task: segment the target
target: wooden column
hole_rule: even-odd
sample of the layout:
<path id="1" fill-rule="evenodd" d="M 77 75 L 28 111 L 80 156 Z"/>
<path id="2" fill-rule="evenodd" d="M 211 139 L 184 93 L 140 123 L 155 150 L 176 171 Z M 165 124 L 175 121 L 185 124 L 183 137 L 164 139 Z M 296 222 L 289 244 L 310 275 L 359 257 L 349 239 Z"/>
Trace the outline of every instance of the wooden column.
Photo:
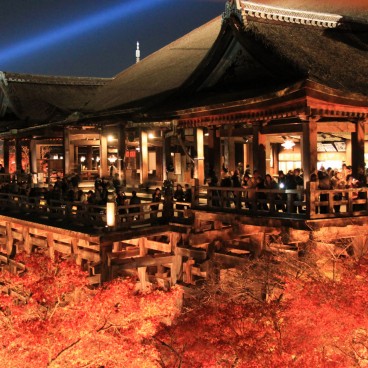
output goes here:
<path id="1" fill-rule="evenodd" d="M 351 134 L 352 147 L 353 147 L 351 156 L 352 168 L 353 175 L 356 176 L 358 175 L 359 168 L 365 168 L 364 151 L 365 128 L 365 121 L 362 119 L 356 122 L 356 131 Z"/>
<path id="2" fill-rule="evenodd" d="M 64 153 L 64 163 L 63 161 L 64 176 L 68 175 L 70 172 L 71 155 L 70 152 L 70 131 L 68 128 L 64 128 L 63 133 L 63 141 L 64 147 L 63 145 Z"/>
<path id="3" fill-rule="evenodd" d="M 304 183 L 304 187 L 306 187 L 306 183 L 310 181 L 310 175 L 316 171 L 317 167 L 317 122 L 318 118 L 306 117 L 307 120 L 303 122 L 303 132 L 301 148 L 301 153 L 303 172 Z"/>
<path id="4" fill-rule="evenodd" d="M 270 172 L 271 175 L 278 175 L 279 167 L 279 160 L 280 144 L 278 143 L 273 143 L 271 144 L 271 148 L 270 167 L 271 167 Z"/>
<path id="5" fill-rule="evenodd" d="M 38 170 L 37 165 L 37 141 L 33 139 L 31 139 L 30 144 L 30 169 L 31 173 L 36 174 L 37 174 Z"/>
<path id="6" fill-rule="evenodd" d="M 140 134 L 140 183 L 142 184 L 147 182 L 148 180 L 148 133 L 145 131 L 141 131 Z"/>
<path id="7" fill-rule="evenodd" d="M 210 170 L 212 168 L 215 172 L 217 177 L 220 178 L 221 174 L 221 144 L 220 131 L 215 128 L 217 127 L 212 127 L 209 131 L 208 142 L 209 154 L 208 161 Z"/>
<path id="8" fill-rule="evenodd" d="M 265 153 L 266 169 L 265 173 L 271 174 L 271 160 L 272 150 L 270 141 L 269 137 L 266 136 L 265 147 Z"/>
<path id="9" fill-rule="evenodd" d="M 7 255 L 9 256 L 13 253 L 14 237 L 13 239 L 12 227 L 10 222 L 6 222 L 6 247 Z"/>
<path id="10" fill-rule="evenodd" d="M 92 170 L 93 162 L 92 163 L 93 151 L 93 146 L 87 146 L 86 160 L 86 164 L 87 170 Z"/>
<path id="11" fill-rule="evenodd" d="M 16 166 L 16 170 L 19 174 L 22 170 L 22 140 L 18 138 L 16 138 L 15 141 L 15 156 Z"/>
<path id="12" fill-rule="evenodd" d="M 55 244 L 53 234 L 52 232 L 48 232 L 47 235 L 47 241 L 49 253 L 49 255 L 52 261 L 56 260 L 55 259 Z"/>
<path id="13" fill-rule="evenodd" d="M 117 164 L 119 175 L 119 179 L 123 181 L 123 182 L 125 186 L 126 180 L 125 159 L 126 153 L 126 134 L 125 125 L 120 125 L 118 131 L 118 160 Z"/>
<path id="14" fill-rule="evenodd" d="M 246 169 L 247 165 L 249 165 L 251 166 L 253 162 L 253 145 L 251 142 L 247 141 L 243 146 L 244 158 L 243 157 L 244 167 L 244 172 Z"/>
<path id="15" fill-rule="evenodd" d="M 108 168 L 108 164 L 107 155 L 108 157 L 107 150 L 108 152 L 107 145 L 107 136 L 106 136 L 103 131 L 100 136 L 100 173 L 101 177 L 107 176 L 109 175 Z"/>
<path id="16" fill-rule="evenodd" d="M 170 137 L 166 137 L 164 138 L 163 151 L 163 180 L 166 180 L 167 178 L 167 169 L 170 163 L 172 163 L 171 150 L 171 135 Z"/>
<path id="17" fill-rule="evenodd" d="M 9 173 L 9 154 L 10 144 L 9 139 L 4 139 L 4 164 L 5 172 L 8 173 Z"/>
<path id="18" fill-rule="evenodd" d="M 266 136 L 261 133 L 261 123 L 255 122 L 252 127 L 253 129 L 253 170 L 258 170 L 261 176 L 264 177 L 266 173 Z"/>
<path id="19" fill-rule="evenodd" d="M 204 185 L 205 178 L 204 165 L 204 133 L 202 128 L 196 128 L 196 136 L 195 134 L 196 146 L 197 156 L 195 160 L 195 166 L 196 164 L 195 172 L 195 176 L 199 181 L 199 185 Z"/>
<path id="20" fill-rule="evenodd" d="M 232 130 L 230 126 L 226 126 L 226 137 L 224 137 L 224 150 L 223 154 L 224 158 L 224 162 L 223 163 L 226 168 L 230 169 L 234 163 L 231 160 L 233 159 L 235 162 L 235 152 L 234 143 L 231 137 Z"/>
<path id="21" fill-rule="evenodd" d="M 142 291 L 146 290 L 147 286 L 148 286 L 146 276 L 147 267 L 138 267 L 137 270 L 141 288 Z M 148 250 L 146 246 L 147 242 L 147 238 L 140 238 L 138 243 L 140 250 L 140 257 L 144 257 L 148 252 Z"/>

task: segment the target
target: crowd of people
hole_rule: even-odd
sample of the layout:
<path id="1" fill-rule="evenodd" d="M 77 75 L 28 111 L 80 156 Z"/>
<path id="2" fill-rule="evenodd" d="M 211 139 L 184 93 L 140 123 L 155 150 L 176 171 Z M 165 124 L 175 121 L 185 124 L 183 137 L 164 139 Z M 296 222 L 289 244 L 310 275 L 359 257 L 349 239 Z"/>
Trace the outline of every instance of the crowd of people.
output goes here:
<path id="1" fill-rule="evenodd" d="M 303 169 L 297 168 L 289 171 L 285 174 L 282 170 L 278 171 L 278 175 L 274 177 L 267 173 L 263 178 L 258 169 L 254 170 L 252 175 L 248 164 L 246 170 L 242 170 L 242 165 L 238 163 L 238 167 L 232 171 L 223 166 L 220 179 L 219 181 L 214 170 L 210 170 L 209 174 L 206 180 L 208 186 L 212 187 L 254 189 L 255 191 L 246 192 L 246 207 L 251 207 L 250 203 L 253 198 L 262 199 L 267 199 L 267 195 L 261 190 L 274 189 L 304 189 Z M 359 168 L 355 178 L 352 173 L 352 167 L 342 163 L 341 169 L 324 168 L 322 165 L 319 170 L 311 174 L 310 181 L 316 183 L 315 189 L 326 190 L 334 190 L 367 187 L 367 172 L 363 167 Z M 214 205 L 230 207 L 231 199 L 234 203 L 236 199 L 236 192 L 227 191 L 222 193 L 222 201 L 215 198 Z M 344 197 L 342 193 L 337 192 L 334 196 L 334 200 L 340 200 Z M 364 192 L 353 193 L 353 198 L 363 198 Z M 319 199 L 322 201 L 328 200 L 328 194 L 321 194 Z M 323 206 L 319 210 L 321 214 L 328 210 Z M 336 205 L 334 209 L 337 214 L 340 210 L 340 206 Z M 270 209 L 265 205 L 259 205 L 259 209 Z M 277 199 L 286 199 L 286 196 L 278 195 Z M 285 206 L 278 208 L 285 211 Z M 302 208 L 297 210 L 302 213 Z"/>
<path id="2" fill-rule="evenodd" d="M 25 177 L 21 180 L 1 183 L 0 192 L 24 195 L 31 197 L 42 197 L 49 205 L 52 200 L 74 202 L 101 206 L 107 203 L 109 190 L 113 192 L 118 207 L 130 205 L 138 205 L 142 202 L 134 190 L 130 196 L 126 195 L 118 174 L 105 178 L 97 177 L 94 184 L 94 188 L 87 191 L 82 190 L 79 186 L 81 180 L 78 174 L 72 174 L 64 177 L 57 177 L 54 183 L 42 188 L 36 187 L 32 184 L 32 178 Z M 264 200 L 268 198 L 264 190 L 273 189 L 302 189 L 304 184 L 303 173 L 302 169 L 298 168 L 289 171 L 285 174 L 282 170 L 278 171 L 278 175 L 274 177 L 267 173 L 263 178 L 259 170 L 254 170 L 252 174 L 248 164 L 244 170 L 243 165 L 239 164 L 232 172 L 223 166 L 219 181 L 214 170 L 210 170 L 206 180 L 209 187 L 256 189 L 245 193 L 246 197 L 240 198 L 250 208 L 253 198 Z M 310 181 L 315 183 L 315 189 L 326 190 L 335 189 L 334 200 L 338 201 L 343 198 L 343 192 L 338 192 L 338 190 L 367 187 L 367 172 L 363 167 L 359 168 L 355 178 L 352 173 L 352 167 L 343 164 L 341 169 L 321 168 L 310 175 Z M 173 192 L 173 196 L 179 216 L 183 216 L 184 202 L 192 203 L 192 191 L 189 185 L 185 184 L 184 189 L 181 184 L 177 184 Z M 222 191 L 221 198 L 219 197 L 213 201 L 213 205 L 218 206 L 230 207 L 230 203 L 236 201 L 237 191 L 231 190 L 229 191 Z M 156 188 L 152 195 L 152 202 L 159 203 L 162 199 L 161 188 Z M 353 198 L 365 198 L 365 192 L 353 192 Z M 157 213 L 159 204 L 153 204 L 151 208 L 153 218 Z M 320 201 L 328 201 L 328 194 L 324 193 L 320 195 Z M 139 206 L 132 208 L 128 212 L 139 212 Z M 319 209 L 320 213 L 327 211 L 326 207 L 322 206 Z M 340 206 L 336 205 L 334 209 L 336 213 L 340 212 Z M 281 193 L 277 199 L 287 199 Z M 264 203 L 260 209 L 270 209 Z M 281 210 L 285 211 L 285 206 L 281 206 Z M 258 201 L 265 203 L 266 201 Z"/>
<path id="3" fill-rule="evenodd" d="M 64 177 L 57 176 L 54 182 L 42 187 L 36 186 L 33 184 L 31 175 L 24 175 L 16 181 L 13 177 L 11 181 L 4 182 L 0 184 L 0 193 L 8 193 L 26 196 L 32 198 L 36 201 L 43 200 L 49 205 L 54 201 L 64 201 L 73 203 L 103 206 L 107 203 L 109 194 L 112 195 L 116 202 L 119 214 L 133 214 L 141 212 L 140 206 L 142 199 L 138 196 L 137 191 L 133 190 L 131 194 L 127 195 L 118 174 L 107 177 L 96 176 L 93 189 L 83 190 L 80 186 L 80 178 L 78 174 L 72 174 Z M 179 203 L 176 206 L 179 216 L 183 215 L 184 206 L 181 202 L 191 202 L 192 197 L 190 185 L 185 184 L 184 189 L 181 184 L 177 184 L 173 196 L 174 201 Z M 152 194 L 151 201 L 156 204 L 151 204 L 150 211 L 151 218 L 156 218 L 159 210 L 159 203 L 163 200 L 161 188 L 157 187 Z M 127 209 L 121 208 L 126 206 L 132 206 Z"/>

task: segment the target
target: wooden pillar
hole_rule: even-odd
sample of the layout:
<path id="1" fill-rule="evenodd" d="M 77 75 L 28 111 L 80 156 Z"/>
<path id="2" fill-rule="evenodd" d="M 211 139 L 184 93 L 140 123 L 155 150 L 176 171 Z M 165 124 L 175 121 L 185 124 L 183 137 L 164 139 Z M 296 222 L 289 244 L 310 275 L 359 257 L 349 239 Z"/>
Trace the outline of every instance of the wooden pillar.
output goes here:
<path id="1" fill-rule="evenodd" d="M 123 181 L 124 185 L 126 184 L 126 173 L 125 166 L 126 146 L 126 134 L 125 125 L 120 125 L 118 131 L 118 157 L 117 168 L 118 166 L 119 179 Z"/>
<path id="2" fill-rule="evenodd" d="M 140 183 L 142 184 L 147 182 L 148 180 L 148 134 L 147 132 L 142 130 L 140 133 Z"/>
<path id="3" fill-rule="evenodd" d="M 261 176 L 264 177 L 266 173 L 266 136 L 261 133 L 261 123 L 255 122 L 252 127 L 253 129 L 253 170 L 258 170 Z"/>
<path id="4" fill-rule="evenodd" d="M 87 146 L 86 160 L 86 164 L 87 170 L 92 170 L 93 162 L 92 163 L 93 153 L 93 147 L 91 146 Z"/>
<path id="5" fill-rule="evenodd" d="M 272 143 L 271 146 L 270 168 L 270 174 L 273 175 L 278 175 L 279 167 L 279 160 L 280 144 L 278 143 Z"/>
<path id="6" fill-rule="evenodd" d="M 13 239 L 12 227 L 10 222 L 6 222 L 6 247 L 7 255 L 9 256 L 13 253 L 14 237 Z"/>
<path id="7" fill-rule="evenodd" d="M 164 138 L 163 153 L 163 179 L 166 180 L 167 178 L 167 169 L 170 164 L 171 162 L 172 164 L 171 149 L 171 137 L 166 137 Z"/>
<path id="8" fill-rule="evenodd" d="M 27 254 L 31 254 L 32 253 L 31 238 L 29 231 L 29 227 L 25 226 L 24 225 L 22 233 L 23 237 L 23 245 L 24 249 Z"/>
<path id="9" fill-rule="evenodd" d="M 253 162 L 253 158 L 252 160 L 253 154 L 253 144 L 247 140 L 247 141 L 243 146 L 243 150 L 244 156 L 243 160 L 244 164 L 244 172 L 246 169 L 247 165 L 251 165 Z"/>
<path id="10" fill-rule="evenodd" d="M 209 168 L 214 170 L 218 179 L 221 175 L 221 144 L 220 131 L 215 128 L 217 127 L 212 127 L 209 131 L 208 141 L 209 155 L 208 160 L 209 164 Z"/>
<path id="11" fill-rule="evenodd" d="M 15 141 L 15 156 L 16 168 L 16 172 L 20 173 L 22 170 L 22 140 L 18 138 L 16 138 Z"/>
<path id="12" fill-rule="evenodd" d="M 265 158 L 266 164 L 266 173 L 271 174 L 271 157 L 272 155 L 270 139 L 267 135 L 266 137 L 265 144 L 265 154 L 266 160 Z"/>
<path id="13" fill-rule="evenodd" d="M 358 176 L 359 168 L 365 168 L 364 151 L 365 128 L 365 122 L 362 118 L 355 123 L 356 128 L 355 132 L 351 133 L 352 149 L 351 161 L 352 163 L 352 172 L 354 176 Z"/>
<path id="14" fill-rule="evenodd" d="M 178 243 L 181 238 L 181 235 L 177 233 L 171 233 L 170 235 L 170 239 L 171 249 L 174 254 L 174 258 L 173 263 L 171 267 L 171 281 L 172 285 L 176 285 L 177 281 L 182 279 L 182 274 L 183 270 L 182 266 L 183 264 L 182 260 L 182 256 L 178 254 Z"/>
<path id="15" fill-rule="evenodd" d="M 107 150 L 108 152 L 107 145 L 107 136 L 106 136 L 103 131 L 100 135 L 100 175 L 101 177 L 105 177 L 109 175 L 108 170 L 108 162 L 107 157 L 108 155 Z"/>
<path id="16" fill-rule="evenodd" d="M 205 178 L 204 165 L 204 135 L 203 128 L 196 128 L 196 132 L 195 137 L 197 156 L 195 159 L 195 178 L 199 180 L 199 185 L 204 185 Z"/>
<path id="17" fill-rule="evenodd" d="M 68 175 L 70 172 L 71 155 L 70 150 L 70 131 L 68 128 L 64 128 L 63 133 L 63 141 L 64 147 L 63 145 L 64 153 L 64 163 L 63 161 L 64 176 Z"/>
<path id="18" fill-rule="evenodd" d="M 303 172 L 304 183 L 304 187 L 306 187 L 306 183 L 310 181 L 310 175 L 316 171 L 317 167 L 317 122 L 318 118 L 307 117 L 308 120 L 303 122 L 303 132 L 301 148 L 301 153 Z"/>
<path id="19" fill-rule="evenodd" d="M 73 158 L 74 166 L 77 172 L 80 173 L 81 173 L 81 166 L 79 160 L 79 146 L 77 145 L 78 146 L 73 145 Z"/>
<path id="20" fill-rule="evenodd" d="M 144 291 L 147 287 L 148 286 L 147 284 L 146 275 L 147 267 L 138 267 L 137 269 L 138 273 L 139 281 L 140 279 L 141 290 Z M 144 257 L 148 252 L 148 250 L 146 246 L 147 242 L 147 238 L 143 238 L 145 237 L 139 239 L 139 243 L 138 243 L 140 250 L 140 257 Z"/>
<path id="21" fill-rule="evenodd" d="M 345 162 L 344 162 L 347 166 L 351 166 L 352 164 L 351 160 L 352 156 L 352 143 L 351 139 L 348 139 L 346 141 L 346 147 Z M 350 137 L 351 138 L 351 134 Z"/>
<path id="22" fill-rule="evenodd" d="M 37 153 L 37 141 L 33 139 L 31 139 L 30 144 L 30 169 L 31 173 L 36 174 L 37 174 L 38 170 L 37 165 L 37 158 L 38 160 Z"/>
<path id="23" fill-rule="evenodd" d="M 9 154 L 10 144 L 9 139 L 4 139 L 4 164 L 5 172 L 8 173 L 9 173 Z"/>
<path id="24" fill-rule="evenodd" d="M 49 251 L 49 255 L 52 261 L 56 260 L 55 259 L 55 244 L 53 234 L 52 232 L 48 232 L 47 235 L 47 242 Z"/>
<path id="25" fill-rule="evenodd" d="M 230 126 L 226 126 L 226 129 L 227 135 L 224 139 L 224 151 L 223 153 L 224 159 L 223 163 L 226 168 L 230 169 L 230 165 L 231 167 L 235 164 L 231 160 L 233 159 L 235 162 L 235 153 L 234 142 L 232 138 L 231 139 L 231 134 L 232 130 Z"/>
<path id="26" fill-rule="evenodd" d="M 233 137 L 229 137 L 227 140 L 228 146 L 228 168 L 233 171 L 234 170 L 237 168 L 237 163 L 235 157 L 235 141 Z"/>

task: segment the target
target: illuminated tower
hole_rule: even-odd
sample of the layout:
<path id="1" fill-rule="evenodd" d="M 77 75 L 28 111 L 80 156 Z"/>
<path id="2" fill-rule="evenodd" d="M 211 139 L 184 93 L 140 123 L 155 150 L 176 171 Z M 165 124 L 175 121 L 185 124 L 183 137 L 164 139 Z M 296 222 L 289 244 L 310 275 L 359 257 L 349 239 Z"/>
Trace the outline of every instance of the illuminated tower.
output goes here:
<path id="1" fill-rule="evenodd" d="M 137 42 L 136 57 L 136 62 L 137 64 L 140 60 L 140 53 L 139 42 Z"/>

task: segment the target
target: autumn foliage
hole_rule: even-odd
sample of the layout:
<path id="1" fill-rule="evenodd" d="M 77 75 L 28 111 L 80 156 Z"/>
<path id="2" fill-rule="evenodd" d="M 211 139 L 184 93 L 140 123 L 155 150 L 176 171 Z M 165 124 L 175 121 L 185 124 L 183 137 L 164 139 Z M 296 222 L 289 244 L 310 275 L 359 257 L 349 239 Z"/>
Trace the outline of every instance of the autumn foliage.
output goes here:
<path id="1" fill-rule="evenodd" d="M 33 255 L 24 259 L 28 267 L 24 275 L 14 276 L 6 272 L 2 273 L 0 281 L 4 292 L 0 296 L 0 367 L 7 367 L 155 367 L 159 366 L 159 356 L 152 341 L 152 337 L 162 323 L 170 323 L 178 311 L 178 303 L 179 291 L 174 289 L 169 293 L 156 290 L 146 295 L 139 295 L 134 292 L 134 282 L 127 280 L 116 280 L 96 290 L 90 289 L 87 285 L 86 275 L 75 265 L 71 262 L 61 260 L 53 262 L 42 255 Z M 27 303 L 19 302 L 19 295 L 26 297 Z"/>
<path id="2" fill-rule="evenodd" d="M 23 257 L 27 267 L 26 273 L 16 276 L 3 272 L 0 277 L 3 292 L 0 296 L 0 367 L 103 367 L 228 368 L 273 368 L 298 367 L 335 368 L 368 367 L 368 266 L 362 258 L 358 263 L 348 259 L 341 264 L 338 278 L 331 280 L 312 267 L 299 266 L 294 262 L 290 268 L 272 258 L 249 263 L 245 268 L 228 273 L 226 278 L 208 284 L 194 297 L 187 298 L 184 308 L 179 312 L 177 300 L 182 298 L 178 287 L 169 292 L 154 290 L 148 294 L 136 294 L 133 280 L 116 280 L 97 289 L 88 288 L 85 274 L 71 262 L 60 260 L 53 262 L 39 254 Z"/>
<path id="3" fill-rule="evenodd" d="M 338 281 L 333 281 L 315 273 L 304 274 L 300 277 L 284 277 L 281 283 L 283 288 L 270 299 L 264 300 L 244 289 L 244 293 L 235 298 L 226 290 L 218 289 L 214 292 L 207 294 L 207 300 L 195 304 L 177 320 L 176 324 L 161 332 L 157 337 L 162 343 L 161 353 L 167 367 L 221 367 L 274 368 L 296 367 L 300 368 L 311 367 L 337 368 L 360 367 L 368 367 L 368 266 L 361 263 L 357 265 L 348 264 Z M 274 274 L 275 278 L 281 276 Z"/>

